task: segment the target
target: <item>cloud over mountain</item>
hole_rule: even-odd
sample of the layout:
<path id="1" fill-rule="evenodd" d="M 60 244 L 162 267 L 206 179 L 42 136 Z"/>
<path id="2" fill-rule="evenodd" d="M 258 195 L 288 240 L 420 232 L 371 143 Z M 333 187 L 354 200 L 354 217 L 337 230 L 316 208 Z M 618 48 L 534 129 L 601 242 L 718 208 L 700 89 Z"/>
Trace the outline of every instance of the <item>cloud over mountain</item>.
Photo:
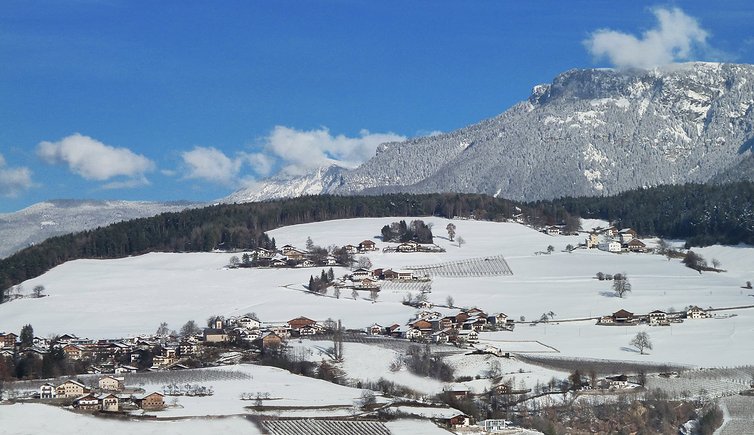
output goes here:
<path id="1" fill-rule="evenodd" d="M 701 27 L 697 19 L 688 15 L 678 8 L 666 8 L 658 7 L 651 10 L 657 20 L 656 27 L 646 31 L 639 37 L 626 33 L 609 29 L 600 29 L 594 32 L 584 43 L 590 53 L 597 58 L 606 58 L 615 66 L 619 68 L 650 68 L 690 59 L 696 46 L 704 46 L 709 33 Z"/>
<path id="2" fill-rule="evenodd" d="M 4 157 L 1 153 L 0 155 L 0 196 L 13 197 L 25 190 L 29 189 L 33 184 L 31 177 L 31 170 L 25 167 L 8 167 Z"/>
<path id="3" fill-rule="evenodd" d="M 42 141 L 37 147 L 37 155 L 46 162 L 50 164 L 66 164 L 72 172 L 88 180 L 105 181 L 117 177 L 127 177 L 132 182 L 120 185 L 110 183 L 110 186 L 122 187 L 133 186 L 135 180 L 140 184 L 146 183 L 145 173 L 154 170 L 156 164 L 144 156 L 133 152 L 127 148 L 110 146 L 88 136 L 75 133 L 56 142 Z"/>

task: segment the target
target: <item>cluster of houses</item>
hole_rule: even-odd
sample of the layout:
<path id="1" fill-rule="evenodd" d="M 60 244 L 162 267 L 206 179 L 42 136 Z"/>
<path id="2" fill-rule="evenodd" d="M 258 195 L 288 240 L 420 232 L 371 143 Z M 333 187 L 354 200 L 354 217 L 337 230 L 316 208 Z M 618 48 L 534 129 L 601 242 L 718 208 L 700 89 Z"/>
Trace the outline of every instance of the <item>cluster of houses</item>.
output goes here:
<path id="1" fill-rule="evenodd" d="M 412 270 L 400 270 L 396 271 L 389 269 L 378 268 L 371 270 L 364 268 L 358 268 L 351 273 L 347 278 L 340 281 L 336 286 L 351 288 L 358 290 L 378 290 L 381 286 L 381 281 L 407 282 L 416 281 L 428 281 L 431 279 L 427 276 L 419 275 Z"/>
<path id="2" fill-rule="evenodd" d="M 417 242 L 413 241 L 409 241 L 400 244 L 396 246 L 390 246 L 383 248 L 382 252 L 389 253 L 393 252 L 404 253 L 408 253 L 427 252 L 432 253 L 441 252 L 445 252 L 445 249 L 435 244 L 421 244 Z"/>
<path id="3" fill-rule="evenodd" d="M 479 333 L 486 328 L 507 329 L 513 329 L 513 321 L 504 314 L 500 313 L 493 315 L 489 315 L 477 308 L 472 308 L 450 315 L 444 315 L 436 311 L 423 310 L 418 313 L 416 318 L 412 320 L 406 325 L 394 324 L 386 327 L 378 324 L 371 325 L 367 330 L 368 334 L 376 336 L 380 335 L 439 344 L 451 343 L 455 344 L 468 343 L 478 343 Z"/>
<path id="4" fill-rule="evenodd" d="M 670 313 L 660 310 L 655 310 L 645 315 L 637 315 L 626 310 L 622 309 L 610 315 L 603 316 L 598 319 L 597 325 L 620 326 L 632 326 L 640 324 L 647 324 L 651 326 L 668 326 L 672 323 L 682 323 L 684 319 L 701 319 L 710 317 L 709 313 L 703 309 L 697 306 L 692 306 L 685 311 Z"/>
<path id="5" fill-rule="evenodd" d="M 244 316 L 227 320 L 217 319 L 213 327 L 204 329 L 203 336 L 205 343 L 220 343 L 229 342 L 236 338 L 251 344 L 263 350 L 280 348 L 289 337 L 310 336 L 320 334 L 327 330 L 326 325 L 303 316 L 292 319 L 286 322 L 262 324 L 259 320 L 248 316 Z"/>
<path id="6" fill-rule="evenodd" d="M 93 388 L 88 387 L 82 383 L 75 380 L 68 380 L 56 386 L 51 383 L 45 383 L 40 386 L 38 394 L 40 400 L 63 399 L 60 403 L 70 402 L 74 409 L 85 411 L 119 412 L 125 409 L 160 410 L 165 407 L 164 396 L 160 391 L 138 396 L 125 393 L 125 381 L 123 377 L 105 376 L 98 380 L 97 386 Z"/>
<path id="7" fill-rule="evenodd" d="M 619 229 L 616 227 L 612 226 L 606 229 L 595 229 L 589 233 L 584 243 L 580 246 L 589 249 L 597 249 L 609 252 L 617 253 L 624 252 L 647 252 L 647 247 L 645 243 L 639 239 L 635 230 L 631 228 Z M 550 225 L 540 231 L 548 235 L 557 236 L 562 234 L 577 235 L 579 233 L 566 233 L 560 226 Z"/>
<path id="8" fill-rule="evenodd" d="M 611 227 L 600 231 L 595 230 L 590 233 L 587 238 L 585 244 L 588 249 L 596 248 L 604 251 L 616 253 L 623 252 L 647 252 L 646 244 L 639 239 L 635 230 L 628 228 L 619 230 L 615 227 Z"/>
<path id="9" fill-rule="evenodd" d="M 250 265 L 264 267 L 309 267 L 346 265 L 341 263 L 338 257 L 331 253 L 323 256 L 318 253 L 313 253 L 303 249 L 288 244 L 276 251 L 262 248 L 258 248 L 248 253 L 244 254 L 244 258 L 249 260 Z M 370 252 L 378 250 L 374 241 L 369 240 L 365 240 L 356 245 L 348 244 L 341 248 L 342 252 L 352 255 Z"/>

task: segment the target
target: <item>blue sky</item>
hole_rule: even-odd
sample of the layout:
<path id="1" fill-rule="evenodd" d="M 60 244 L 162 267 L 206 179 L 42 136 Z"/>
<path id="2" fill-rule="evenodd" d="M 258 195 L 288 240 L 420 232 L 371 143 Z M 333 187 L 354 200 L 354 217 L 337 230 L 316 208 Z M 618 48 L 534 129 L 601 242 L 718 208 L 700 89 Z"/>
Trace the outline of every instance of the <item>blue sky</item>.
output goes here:
<path id="1" fill-rule="evenodd" d="M 654 3 L 602 1 L 483 1 L 467 2 L 427 1 L 192 1 L 46 0 L 28 1 L 4 0 L 0 12 L 0 212 L 11 212 L 46 199 L 67 198 L 171 200 L 213 200 L 279 171 L 295 175 L 333 160 L 352 167 L 370 156 L 379 142 L 456 129 L 495 115 L 528 96 L 531 88 L 570 68 L 641 66 L 688 60 L 754 62 L 754 8 L 747 1 Z"/>

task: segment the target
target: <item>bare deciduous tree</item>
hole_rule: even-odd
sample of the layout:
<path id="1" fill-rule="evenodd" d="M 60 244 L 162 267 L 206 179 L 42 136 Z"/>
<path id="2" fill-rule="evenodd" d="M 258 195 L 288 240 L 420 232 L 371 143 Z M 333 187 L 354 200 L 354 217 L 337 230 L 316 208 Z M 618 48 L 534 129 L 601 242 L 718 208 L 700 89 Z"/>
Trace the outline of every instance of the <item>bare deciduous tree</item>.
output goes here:
<path id="1" fill-rule="evenodd" d="M 454 304 L 454 298 L 450 295 L 448 295 L 446 299 L 446 303 L 449 308 L 453 308 Z"/>
<path id="2" fill-rule="evenodd" d="M 645 332 L 639 332 L 634 337 L 629 344 L 635 347 L 639 350 L 642 355 L 644 354 L 644 350 L 647 349 L 652 350 L 652 344 L 648 334 Z"/>
<path id="3" fill-rule="evenodd" d="M 629 292 L 631 292 L 631 285 L 627 277 L 624 276 L 623 279 L 613 281 L 613 289 L 615 293 L 618 297 L 622 298 Z"/>
<path id="4" fill-rule="evenodd" d="M 38 298 L 42 297 L 42 293 L 44 292 L 45 288 L 43 285 L 38 285 L 33 288 L 33 294 L 35 298 Z"/>

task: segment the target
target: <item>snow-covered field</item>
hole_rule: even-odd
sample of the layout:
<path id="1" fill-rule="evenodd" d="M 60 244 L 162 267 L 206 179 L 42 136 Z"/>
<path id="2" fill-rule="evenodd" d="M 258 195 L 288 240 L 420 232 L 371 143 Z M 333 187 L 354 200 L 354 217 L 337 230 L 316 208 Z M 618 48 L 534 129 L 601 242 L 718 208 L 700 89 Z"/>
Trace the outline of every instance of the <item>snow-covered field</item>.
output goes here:
<path id="1" fill-rule="evenodd" d="M 549 324 L 518 324 L 513 332 L 482 333 L 481 341 L 514 353 L 671 363 L 703 368 L 754 364 L 754 308 L 718 312 L 719 318 L 690 320 L 667 327 L 597 327 L 594 321 L 564 321 L 570 319 L 607 315 L 622 308 L 640 314 L 657 309 L 678 311 L 689 305 L 724 307 L 754 304 L 753 291 L 740 288 L 745 282 L 754 280 L 754 248 L 714 246 L 695 250 L 709 260 L 716 257 L 727 272 L 699 274 L 676 261 L 652 254 L 612 254 L 594 250 L 564 251 L 566 245 L 582 243 L 584 236 L 548 236 L 518 224 L 471 221 L 453 221 L 466 243 L 461 247 L 447 239 L 444 229 L 449 220 L 429 217 L 424 220 L 434 225 L 435 240 L 447 253 L 368 253 L 374 267 L 401 269 L 411 265 L 427 265 L 502 255 L 514 274 L 505 276 L 439 277 L 432 279 L 430 301 L 442 305 L 450 295 L 459 307 L 478 307 L 489 313 L 504 312 L 512 318 L 534 320 L 551 310 L 556 315 Z M 201 323 L 212 314 L 233 315 L 254 312 L 265 322 L 283 322 L 302 315 L 318 320 L 341 319 L 347 328 L 364 328 L 376 322 L 382 325 L 405 324 L 417 311 L 400 303 L 408 292 L 419 292 L 418 287 L 396 285 L 385 287 L 374 304 L 366 291 L 355 300 L 347 290 L 338 298 L 304 293 L 302 284 L 322 269 L 226 269 L 231 253 L 160 254 L 156 253 L 117 260 L 80 260 L 67 263 L 23 284 L 26 290 L 43 284 L 49 296 L 38 299 L 26 298 L 0 305 L 0 330 L 18 332 L 24 324 L 32 324 L 37 335 L 71 333 L 90 338 L 122 337 L 154 332 L 163 320 L 176 330 L 189 319 Z M 278 406 L 333 406 L 324 415 L 347 415 L 360 390 L 309 379 L 266 367 L 240 366 L 250 375 L 249 381 L 212 382 L 216 394 L 211 398 L 178 398 L 178 405 L 159 414 L 174 417 L 243 414 L 250 403 L 239 398 L 242 393 L 269 392 Z M 426 394 L 440 392 L 445 384 L 410 374 L 405 368 L 393 373 L 388 368 L 401 350 L 346 342 L 343 369 L 348 378 L 375 381 L 382 377 Z M 270 232 L 280 246 L 287 244 L 303 247 L 308 236 L 321 246 L 355 244 L 365 239 L 376 240 L 379 249 L 387 245 L 376 239 L 381 227 L 400 218 L 376 218 L 314 223 L 278 229 Z M 481 377 L 465 384 L 478 393 L 492 385 L 486 377 L 493 359 L 499 360 L 501 374 L 517 388 L 564 378 L 567 373 L 531 366 L 512 359 L 457 354 L 445 358 L 456 370 L 455 376 Z M 597 272 L 628 274 L 633 290 L 623 299 L 611 295 L 611 282 L 594 279 Z M 93 420 L 51 408 L 39 412 L 56 414 L 51 420 L 75 418 L 95 429 L 118 431 L 122 422 Z M 258 429 L 241 418 L 202 421 L 212 432 L 226 427 L 252 433 Z M 317 352 L 329 343 L 304 340 L 292 344 L 314 361 L 327 358 Z M 654 348 L 643 356 L 628 344 L 638 331 L 648 332 Z M 0 416 L 23 419 L 27 412 L 37 412 L 34 405 L 0 406 Z M 180 432 L 185 420 L 159 426 L 160 433 Z M 33 430 L 12 433 L 43 433 L 45 418 L 29 422 Z M 323 415 L 323 411 L 309 410 L 296 416 Z M 335 268 L 336 277 L 347 273 L 347 269 Z M 556 249 L 552 254 L 542 254 L 550 244 Z"/>
<path id="2" fill-rule="evenodd" d="M 513 276 L 434 278 L 430 300 L 441 305 L 451 295 L 457 306 L 477 306 L 490 313 L 503 312 L 517 320 L 522 316 L 531 321 L 552 310 L 555 314 L 554 322 L 546 326 L 518 325 L 515 331 L 481 335 L 483 340 L 538 341 L 566 355 L 600 358 L 660 361 L 706 366 L 730 366 L 754 362 L 754 349 L 744 344 L 754 340 L 754 310 L 748 309 L 726 312 L 737 316 L 725 319 L 690 320 L 670 327 L 597 327 L 593 321 L 557 323 L 562 319 L 607 315 L 622 308 L 641 314 L 657 309 L 681 309 L 689 305 L 721 307 L 754 304 L 753 291 L 740 288 L 745 281 L 754 279 L 754 248 L 714 246 L 696 250 L 708 259 L 717 258 L 728 272 L 700 274 L 662 256 L 646 254 L 612 254 L 594 250 L 562 252 L 566 245 L 582 242 L 582 236 L 549 236 L 518 224 L 475 221 L 455 221 L 457 233 L 468 242 L 461 247 L 445 238 L 446 219 L 425 218 L 433 225 L 437 243 L 448 251 L 444 253 L 384 253 L 380 251 L 367 254 L 375 267 L 399 269 L 411 264 L 433 264 L 502 254 L 513 271 Z M 385 325 L 406 322 L 416 311 L 400 303 L 407 291 L 399 288 L 381 292 L 376 303 L 369 302 L 367 293 L 354 300 L 347 291 L 338 299 L 307 294 L 300 290 L 311 274 L 318 274 L 322 269 L 226 269 L 231 253 L 153 254 L 116 260 L 81 260 L 69 262 L 23 284 L 25 289 L 44 284 L 48 296 L 40 299 L 24 298 L 0 306 L 3 330 L 18 331 L 24 324 L 33 324 L 36 334 L 71 333 L 90 338 L 119 337 L 153 332 L 163 320 L 176 330 L 190 318 L 201 323 L 212 314 L 232 315 L 255 311 L 265 322 L 285 321 L 301 315 L 320 320 L 341 319 L 347 328 L 363 328 L 375 322 Z M 365 218 L 298 225 L 270 231 L 279 246 L 290 244 L 303 247 L 308 236 L 319 246 L 356 244 L 365 239 L 376 239 L 381 227 L 399 218 Z M 594 279 L 596 272 L 628 274 L 633 290 L 624 300 L 611 295 L 611 282 Z M 637 331 L 648 331 L 655 348 L 647 355 L 640 355 L 627 344 Z M 538 254 L 552 244 L 556 251 L 550 255 Z M 336 268 L 336 276 L 347 273 L 346 269 Z M 377 239 L 378 248 L 386 246 Z"/>

